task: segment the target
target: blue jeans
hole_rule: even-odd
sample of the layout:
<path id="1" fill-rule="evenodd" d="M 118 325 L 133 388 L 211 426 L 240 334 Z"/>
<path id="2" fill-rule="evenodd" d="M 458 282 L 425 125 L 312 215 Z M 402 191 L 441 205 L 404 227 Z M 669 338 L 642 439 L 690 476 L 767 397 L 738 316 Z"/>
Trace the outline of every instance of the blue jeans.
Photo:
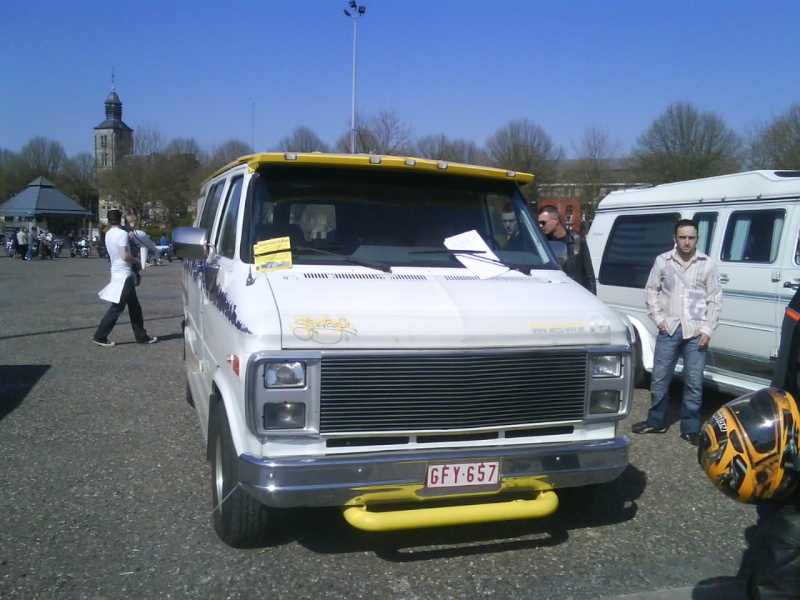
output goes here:
<path id="1" fill-rule="evenodd" d="M 666 417 L 669 401 L 669 389 L 673 376 L 678 358 L 683 358 L 683 397 L 680 429 L 682 434 L 699 433 L 699 415 L 702 401 L 703 375 L 708 348 L 699 348 L 699 336 L 684 340 L 680 324 L 674 334 L 670 335 L 663 330 L 658 333 L 654 355 L 654 364 L 651 379 L 651 407 L 648 414 L 647 423 L 654 427 L 666 427 Z"/>

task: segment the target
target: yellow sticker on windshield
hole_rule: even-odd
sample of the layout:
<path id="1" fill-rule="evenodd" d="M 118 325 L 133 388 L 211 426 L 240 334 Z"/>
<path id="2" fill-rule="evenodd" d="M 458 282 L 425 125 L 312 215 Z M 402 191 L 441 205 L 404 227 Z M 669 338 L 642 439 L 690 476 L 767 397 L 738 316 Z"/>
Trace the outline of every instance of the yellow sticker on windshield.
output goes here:
<path id="1" fill-rule="evenodd" d="M 290 243 L 290 237 L 286 237 L 274 238 L 258 242 L 253 247 L 253 253 L 255 258 L 256 272 L 266 272 L 292 268 L 292 257 Z"/>

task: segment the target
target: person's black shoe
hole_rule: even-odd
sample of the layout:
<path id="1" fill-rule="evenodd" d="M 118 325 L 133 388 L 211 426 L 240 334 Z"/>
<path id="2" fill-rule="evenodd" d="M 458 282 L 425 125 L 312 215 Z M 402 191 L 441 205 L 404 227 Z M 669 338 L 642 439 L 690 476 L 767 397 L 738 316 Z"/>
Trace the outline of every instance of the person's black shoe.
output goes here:
<path id="1" fill-rule="evenodd" d="M 665 433 L 667 430 L 666 426 L 661 428 L 650 425 L 645 421 L 641 422 L 635 423 L 632 427 L 632 432 L 638 434 L 659 433 Z"/>
<path id="2" fill-rule="evenodd" d="M 680 437 L 694 446 L 699 446 L 699 433 L 683 433 Z"/>
<path id="3" fill-rule="evenodd" d="M 137 340 L 137 343 L 142 344 L 152 344 L 157 342 L 159 338 L 155 337 L 149 337 L 141 340 Z"/>
<path id="4" fill-rule="evenodd" d="M 107 340 L 101 340 L 93 339 L 93 343 L 99 346 L 104 347 L 113 347 L 116 345 L 115 342 L 110 341 L 106 339 Z"/>

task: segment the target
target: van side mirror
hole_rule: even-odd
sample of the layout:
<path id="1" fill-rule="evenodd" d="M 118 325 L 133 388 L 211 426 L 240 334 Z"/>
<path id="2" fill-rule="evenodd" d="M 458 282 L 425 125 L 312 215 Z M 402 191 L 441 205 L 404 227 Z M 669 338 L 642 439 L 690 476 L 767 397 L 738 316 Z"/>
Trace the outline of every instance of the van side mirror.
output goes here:
<path id="1" fill-rule="evenodd" d="M 205 260 L 207 257 L 209 242 L 209 231 L 203 228 L 189 227 L 179 227 L 173 230 L 173 251 L 176 256 L 181 259 L 196 260 Z"/>
<path id="2" fill-rule="evenodd" d="M 567 244 L 564 242 L 556 240 L 549 240 L 549 244 L 552 251 L 555 256 L 559 266 L 563 266 L 565 264 L 567 257 Z"/>

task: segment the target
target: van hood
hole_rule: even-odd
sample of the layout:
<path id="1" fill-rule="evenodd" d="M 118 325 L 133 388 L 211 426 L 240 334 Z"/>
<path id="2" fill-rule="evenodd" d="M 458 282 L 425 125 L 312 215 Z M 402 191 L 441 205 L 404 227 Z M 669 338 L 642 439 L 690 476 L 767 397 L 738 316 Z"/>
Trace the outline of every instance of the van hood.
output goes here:
<path id="1" fill-rule="evenodd" d="M 558 271 L 535 272 L 530 276 L 514 272 L 483 280 L 460 269 L 428 271 L 414 270 L 392 273 L 304 271 L 293 270 L 270 274 L 268 279 L 280 317 L 283 349 L 383 349 L 540 346 L 565 345 L 627 344 L 626 328 L 617 315 L 593 295 Z"/>

